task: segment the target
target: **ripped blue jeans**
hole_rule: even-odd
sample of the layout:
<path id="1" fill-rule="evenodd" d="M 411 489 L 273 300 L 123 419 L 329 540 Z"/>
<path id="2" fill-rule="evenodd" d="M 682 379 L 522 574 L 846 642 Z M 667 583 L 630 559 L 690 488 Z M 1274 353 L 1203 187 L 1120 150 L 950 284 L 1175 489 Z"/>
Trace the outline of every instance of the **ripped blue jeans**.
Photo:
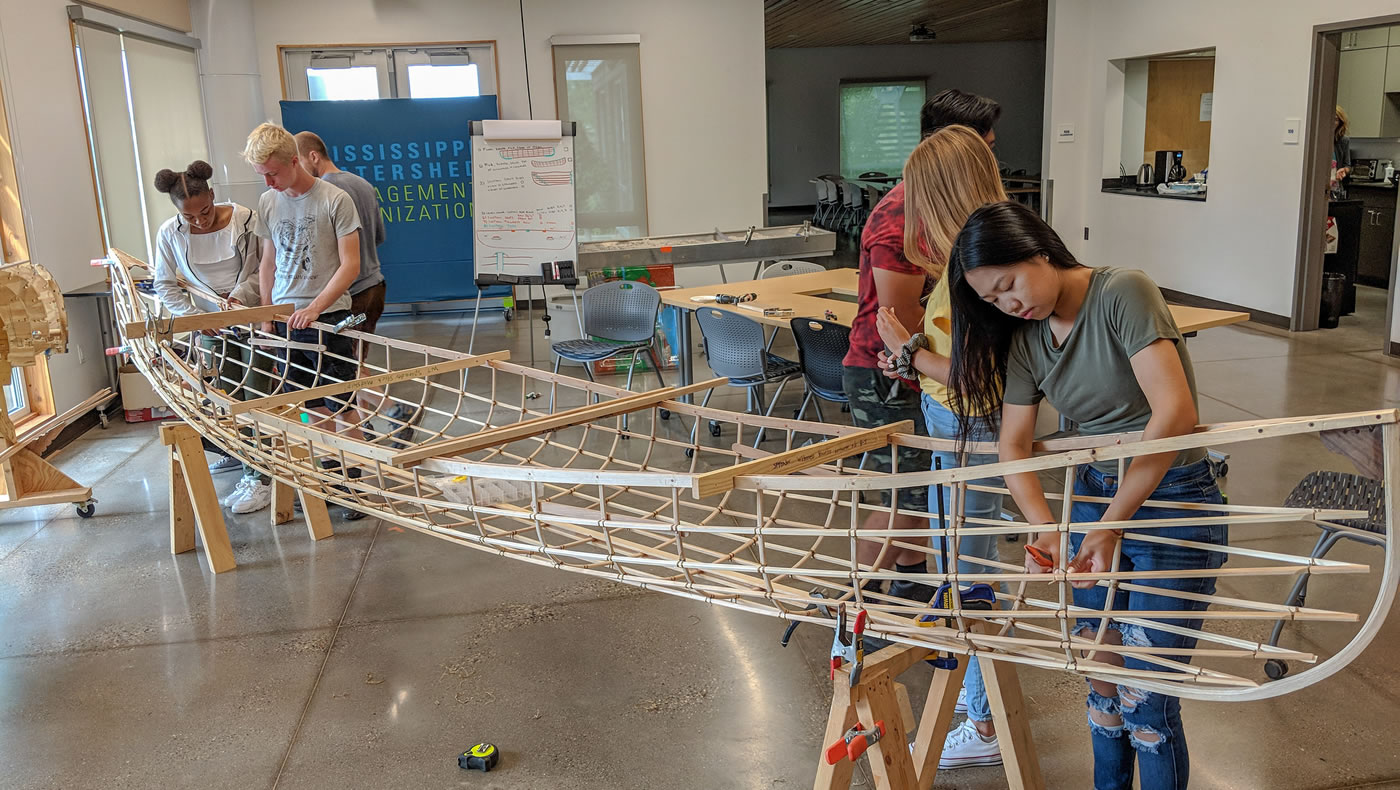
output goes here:
<path id="1" fill-rule="evenodd" d="M 1127 682 L 1118 686 L 1114 697 L 1102 696 L 1090 686 L 1088 709 L 1121 718 L 1121 726 L 1104 726 L 1089 719 L 1094 753 L 1094 790 L 1131 790 L 1136 761 L 1142 790 L 1185 790 L 1189 781 L 1189 758 L 1178 698 L 1134 688 Z M 1220 568 L 1224 554 L 1202 549 L 1125 540 L 1122 545 L 1121 571 L 1195 570 Z M 1220 504 L 1224 502 L 1206 460 L 1170 469 L 1149 499 L 1169 501 Z M 1114 610 L 1166 610 L 1186 613 L 1203 610 L 1207 604 L 1182 598 L 1120 589 L 1115 592 Z M 1125 645 L 1183 648 L 1195 647 L 1196 639 L 1158 629 L 1114 621 L 1107 627 L 1119 631 Z M 1145 529 L 1140 533 L 1223 546 L 1229 541 L 1226 524 Z M 1117 477 L 1084 465 L 1078 469 L 1075 494 L 1112 498 L 1118 490 Z M 1207 595 L 1214 593 L 1216 577 L 1137 580 L 1134 585 Z M 1109 593 L 1105 586 L 1072 590 L 1075 605 L 1103 610 Z M 1078 523 L 1100 520 L 1106 504 L 1074 502 L 1071 518 Z M 1142 506 L 1133 516 L 1134 520 L 1181 516 L 1180 511 Z M 1164 671 L 1160 665 L 1125 654 L 1124 663 L 1128 669 Z M 1203 620 L 1189 617 L 1155 620 L 1167 625 L 1199 630 Z M 1091 637 L 1101 621 L 1095 618 L 1079 618 L 1075 631 Z M 1077 550 L 1082 535 L 1071 535 L 1072 550 Z M 1190 661 L 1188 657 L 1166 656 L 1172 661 Z"/>

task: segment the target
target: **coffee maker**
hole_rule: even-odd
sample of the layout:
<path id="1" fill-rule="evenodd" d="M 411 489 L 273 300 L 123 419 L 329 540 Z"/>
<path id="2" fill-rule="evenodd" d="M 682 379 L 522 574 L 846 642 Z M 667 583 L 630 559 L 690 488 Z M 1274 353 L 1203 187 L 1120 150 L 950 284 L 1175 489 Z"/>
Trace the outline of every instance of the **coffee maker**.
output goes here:
<path id="1" fill-rule="evenodd" d="M 1186 173 L 1183 163 L 1183 151 L 1179 150 L 1156 150 L 1153 172 L 1154 176 L 1154 184 L 1184 180 Z"/>

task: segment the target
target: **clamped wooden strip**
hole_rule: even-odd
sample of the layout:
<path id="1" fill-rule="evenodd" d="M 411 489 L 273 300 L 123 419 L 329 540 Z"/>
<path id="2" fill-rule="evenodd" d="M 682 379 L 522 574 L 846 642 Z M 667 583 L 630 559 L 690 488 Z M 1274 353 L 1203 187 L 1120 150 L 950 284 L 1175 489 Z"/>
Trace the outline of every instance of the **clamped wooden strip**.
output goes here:
<path id="1" fill-rule="evenodd" d="M 397 453 L 392 461 L 396 466 L 405 467 L 415 465 L 423 460 L 437 456 L 464 454 L 548 432 L 645 409 L 679 397 L 719 386 L 728 380 L 720 377 L 682 387 L 673 387 L 617 398 L 611 401 L 576 408 L 456 438 L 437 441 Z"/>
<path id="2" fill-rule="evenodd" d="M 278 304 L 234 309 L 176 317 L 171 319 L 157 321 L 157 328 L 163 332 L 176 333 L 195 331 L 284 319 L 297 310 L 294 304 Z M 125 338 L 134 339 L 146 337 L 148 333 L 147 322 L 128 322 L 123 325 L 122 333 Z"/>
<path id="3" fill-rule="evenodd" d="M 235 415 L 255 410 L 300 403 L 316 398 L 339 395 L 346 392 L 389 385 L 413 379 L 425 379 L 442 373 L 453 372 L 487 363 L 494 360 L 509 358 L 509 351 L 503 350 L 461 359 L 448 360 L 417 367 L 392 371 L 386 373 L 271 395 L 256 399 L 236 402 L 230 405 L 228 412 Z"/>
<path id="4" fill-rule="evenodd" d="M 883 447 L 894 433 L 914 433 L 913 421 L 907 420 L 850 434 L 703 474 L 696 477 L 693 492 L 694 496 L 701 498 L 727 492 L 734 488 L 736 478 L 743 476 L 792 473 Z"/>

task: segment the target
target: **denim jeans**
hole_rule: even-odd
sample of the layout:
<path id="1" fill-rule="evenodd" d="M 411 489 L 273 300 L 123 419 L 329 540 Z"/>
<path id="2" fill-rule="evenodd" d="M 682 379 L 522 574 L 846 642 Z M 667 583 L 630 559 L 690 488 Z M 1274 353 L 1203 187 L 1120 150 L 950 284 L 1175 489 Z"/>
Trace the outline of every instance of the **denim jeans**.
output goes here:
<path id="1" fill-rule="evenodd" d="M 972 557 L 995 560 L 999 558 L 996 534 L 961 535 L 957 548 L 959 558 L 957 571 L 961 574 L 989 573 L 993 569 L 965 558 Z M 967 716 L 976 721 L 989 721 L 992 717 L 978 660 L 969 660 L 963 684 L 966 694 Z M 924 394 L 921 403 L 929 437 L 956 440 L 959 428 L 958 417 L 941 403 Z M 963 515 L 970 518 L 999 519 L 1002 511 L 1002 495 L 968 489 L 965 493 Z M 983 421 L 978 423 L 968 441 L 996 441 L 998 433 L 996 424 Z M 941 460 L 943 469 L 957 468 L 960 464 L 956 453 L 937 451 L 932 455 Z M 969 466 L 994 463 L 998 460 L 996 454 L 975 454 L 968 457 Z M 951 516 L 953 486 L 943 486 L 943 503 L 945 515 Z M 936 486 L 929 486 L 930 512 L 936 513 L 938 499 Z M 986 486 L 1003 486 L 999 477 L 968 482 Z M 941 553 L 937 556 L 939 572 L 943 572 L 943 559 Z M 934 528 L 941 528 L 936 519 L 931 519 Z M 967 525 L 963 529 L 976 530 L 977 525 Z"/>
<path id="2" fill-rule="evenodd" d="M 1094 758 L 1094 786 L 1096 790 L 1131 790 L 1136 759 L 1141 790 L 1183 790 L 1189 783 L 1189 758 L 1178 698 L 1119 684 L 1116 697 L 1101 696 L 1090 687 L 1088 709 L 1122 716 L 1122 727 L 1106 727 L 1089 719 Z M 1202 549 L 1123 540 L 1120 571 L 1196 570 L 1220 568 L 1226 555 Z M 1217 504 L 1224 502 L 1206 460 L 1170 469 L 1149 498 L 1157 500 Z M 1115 610 L 1167 610 L 1187 613 L 1204 610 L 1206 603 L 1138 591 L 1117 590 L 1113 604 Z M 1119 631 L 1125 645 L 1177 648 L 1194 648 L 1196 639 L 1148 627 L 1112 622 L 1109 627 Z M 1227 524 L 1154 528 L 1133 532 L 1223 546 L 1228 542 Z M 1083 465 L 1078 472 L 1074 494 L 1112 498 L 1118 491 L 1117 477 Z M 1134 585 L 1206 595 L 1214 593 L 1216 577 L 1141 579 Z M 1072 590 L 1076 606 L 1104 609 L 1107 599 L 1107 587 Z M 1076 523 L 1100 520 L 1106 504 L 1074 502 L 1071 516 Z M 1182 512 L 1163 508 L 1142 507 L 1131 517 L 1136 520 L 1180 516 Z M 1126 655 L 1123 662 L 1128 669 L 1167 671 L 1162 666 Z M 1189 617 L 1154 620 L 1169 625 L 1199 630 L 1203 620 Z M 1080 618 L 1075 632 L 1090 632 L 1099 625 L 1099 618 Z M 1077 550 L 1083 535 L 1071 535 L 1072 550 Z M 1171 656 L 1174 661 L 1190 661 L 1189 657 Z M 1192 515 L 1215 515 L 1206 510 Z M 1138 734 L 1149 735 L 1149 740 L 1140 740 Z"/>
<path id="3" fill-rule="evenodd" d="M 221 391 L 230 392 L 239 400 L 251 400 L 273 394 L 272 388 L 274 360 L 265 353 L 258 353 L 251 345 L 251 338 L 243 338 L 237 343 L 230 343 L 220 336 L 197 335 L 197 341 L 202 353 L 201 365 L 218 368 L 217 378 L 209 383 Z M 243 477 L 257 477 L 268 483 L 269 478 L 245 463 L 243 469 Z M 220 448 L 205 437 L 202 441 L 204 448 L 220 455 L 228 455 Z M 251 429 L 244 428 L 243 433 L 251 436 Z"/>

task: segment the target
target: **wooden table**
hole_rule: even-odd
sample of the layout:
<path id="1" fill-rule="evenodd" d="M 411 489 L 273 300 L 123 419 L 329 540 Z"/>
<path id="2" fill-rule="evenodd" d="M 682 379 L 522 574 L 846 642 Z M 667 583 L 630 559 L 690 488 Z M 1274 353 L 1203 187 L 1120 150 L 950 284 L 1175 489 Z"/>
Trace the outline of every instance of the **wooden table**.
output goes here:
<path id="1" fill-rule="evenodd" d="M 852 324 L 858 311 L 857 303 L 859 276 L 858 269 L 844 268 L 821 272 L 760 280 L 708 285 L 660 292 L 663 304 L 678 310 L 677 331 L 678 370 L 682 386 L 694 383 L 690 315 L 696 309 L 710 308 L 742 315 L 769 326 L 788 328 L 791 318 L 814 318 L 833 321 L 848 326 Z M 1174 321 L 1184 335 L 1191 336 L 1202 330 L 1249 321 L 1249 313 L 1169 304 Z M 717 294 L 742 295 L 749 293 L 758 294 L 754 300 L 740 305 L 722 305 L 711 302 L 694 302 L 691 297 L 712 297 Z M 795 313 L 789 318 L 764 317 L 761 312 L 764 307 L 789 308 Z"/>

